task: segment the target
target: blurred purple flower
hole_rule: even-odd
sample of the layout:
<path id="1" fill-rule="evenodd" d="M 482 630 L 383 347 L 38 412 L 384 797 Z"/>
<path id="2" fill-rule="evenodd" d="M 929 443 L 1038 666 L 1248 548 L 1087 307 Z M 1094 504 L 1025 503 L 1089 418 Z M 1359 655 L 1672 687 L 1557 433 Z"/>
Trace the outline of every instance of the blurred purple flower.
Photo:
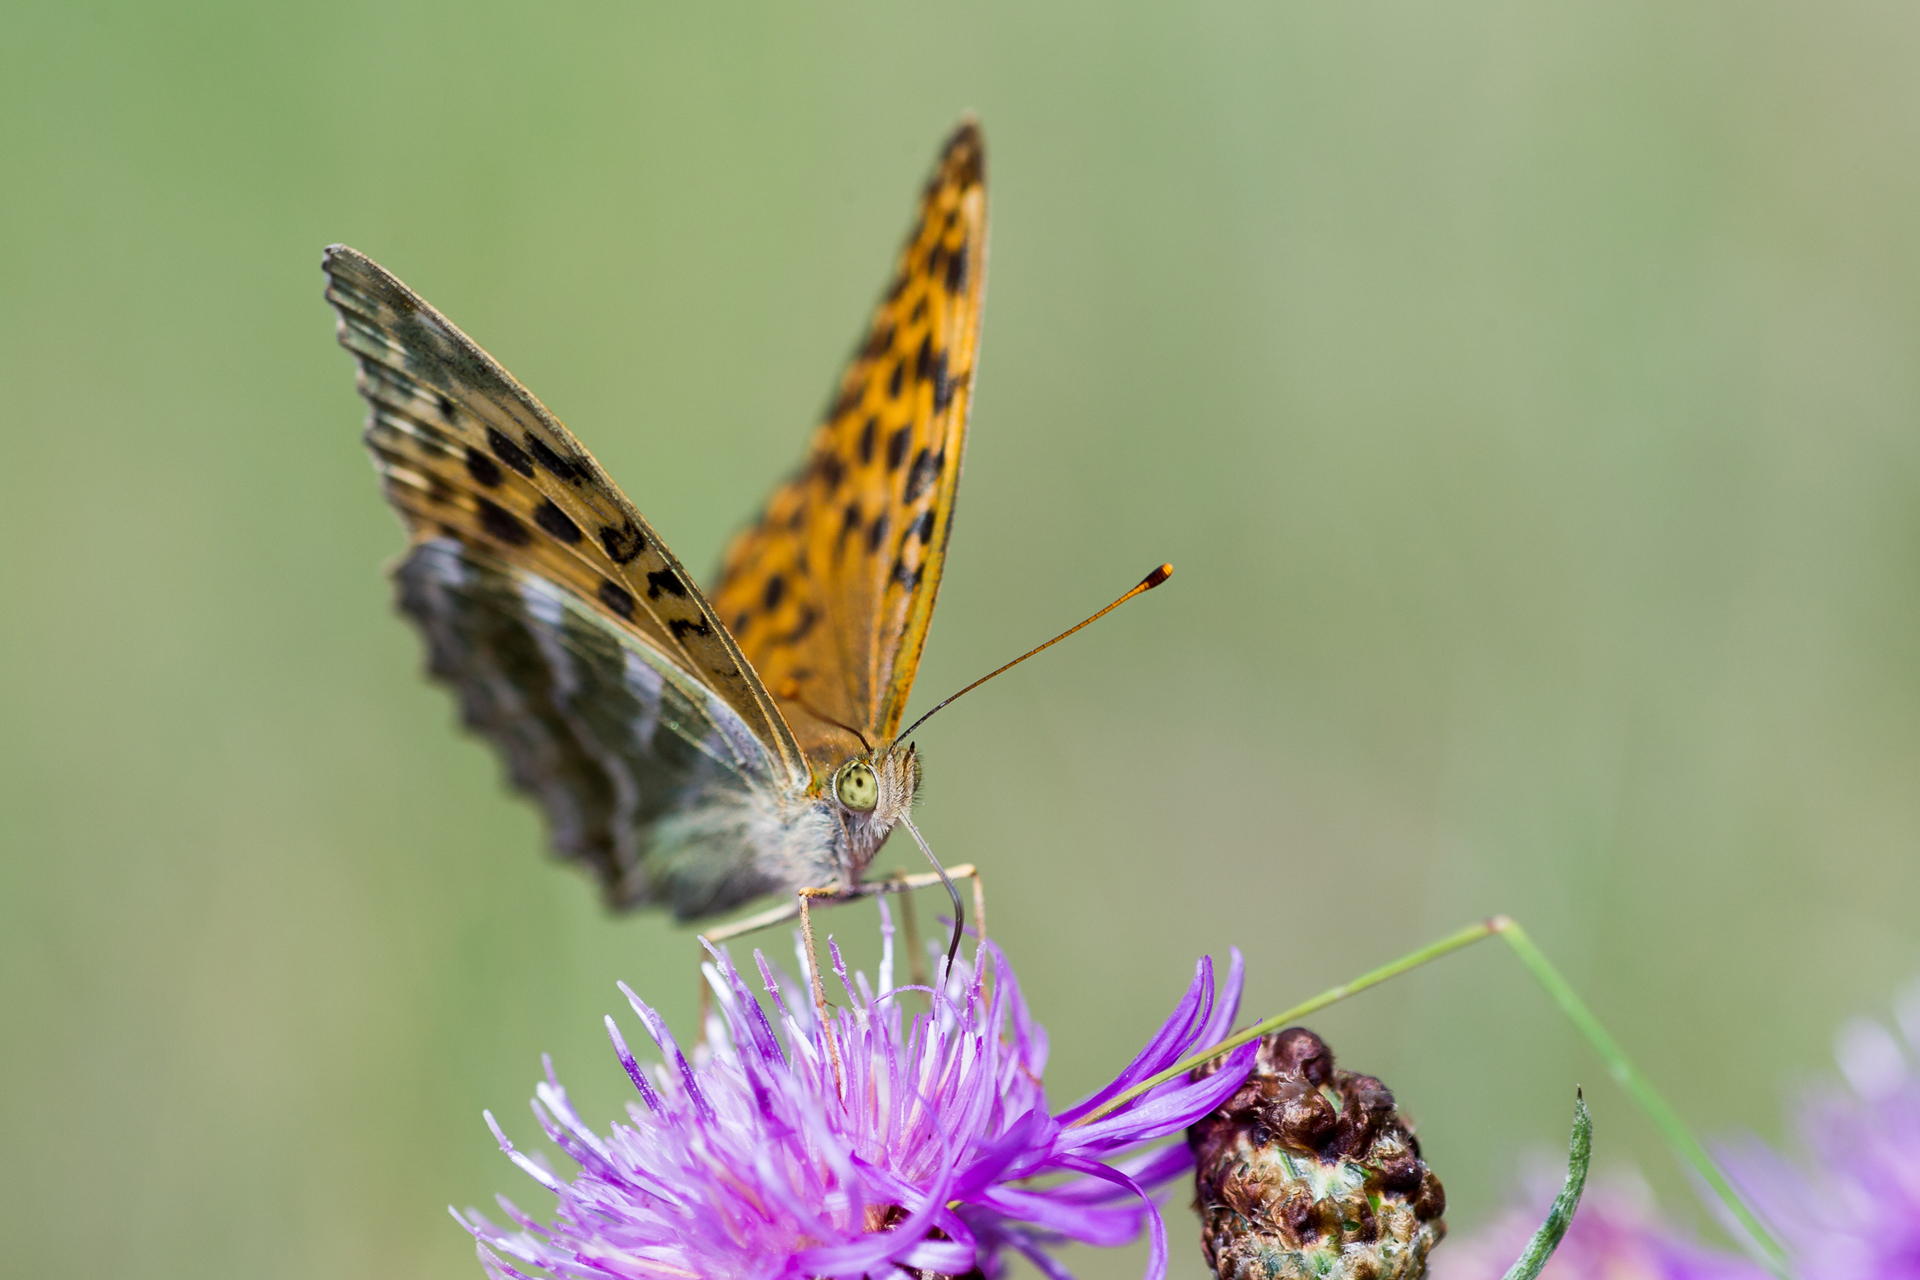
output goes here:
<path id="1" fill-rule="evenodd" d="M 1850 1088 L 1823 1087 L 1810 1093 L 1799 1108 L 1796 1126 L 1807 1157 L 1797 1166 L 1751 1135 L 1728 1144 L 1718 1153 L 1734 1183 L 1787 1245 L 1800 1280 L 1920 1280 L 1920 1084 L 1912 1059 L 1920 1047 L 1920 983 L 1914 984 L 1895 1007 L 1905 1045 L 1880 1022 L 1858 1017 L 1842 1027 L 1836 1038 L 1836 1057 Z"/>
<path id="2" fill-rule="evenodd" d="M 1835 1055 L 1849 1088 L 1828 1085 L 1810 1093 L 1799 1108 L 1796 1124 L 1806 1156 L 1796 1163 L 1751 1135 L 1718 1146 L 1715 1154 L 1735 1186 L 1786 1248 L 1797 1280 L 1920 1280 L 1920 1077 L 1914 1062 L 1920 1051 L 1920 983 L 1915 983 L 1895 1007 L 1905 1044 L 1880 1022 L 1854 1018 L 1837 1035 Z M 1764 1280 L 1767 1270 L 1741 1256 L 1704 1248 L 1658 1217 L 1642 1183 L 1590 1189 L 1542 1280 Z M 1435 1254 L 1434 1280 L 1497 1280 L 1517 1255 L 1552 1196 L 1552 1183 L 1530 1188 L 1527 1202 L 1471 1238 Z M 1729 1235 L 1741 1239 L 1740 1229 L 1727 1220 Z"/>
<path id="3" fill-rule="evenodd" d="M 1571 1226 L 1538 1280 L 1773 1280 L 1764 1268 L 1742 1257 L 1707 1248 L 1660 1219 L 1647 1186 L 1633 1176 L 1592 1183 L 1585 1192 Z M 1526 1193 L 1519 1204 L 1470 1237 L 1448 1241 L 1435 1250 L 1430 1271 L 1433 1280 L 1499 1280 L 1520 1255 L 1547 1212 L 1564 1173 L 1543 1166 L 1539 1176 L 1528 1178 Z"/>
<path id="4" fill-rule="evenodd" d="M 1238 951 L 1216 1000 L 1211 964 L 1203 957 L 1187 994 L 1152 1040 L 1111 1084 L 1073 1107 L 1050 1114 L 1042 1081 L 1049 1042 L 1026 1008 L 1010 965 L 990 942 L 940 990 L 893 984 L 892 927 L 883 909 L 878 990 L 829 948 L 847 1002 L 822 1029 L 801 986 L 780 980 L 758 951 L 755 957 L 781 1033 L 722 951 L 705 967 L 719 1007 L 708 1022 L 709 1049 L 688 1062 L 657 1013 L 621 986 L 666 1063 L 650 1072 L 635 1061 L 611 1016 L 607 1030 L 640 1098 L 604 1138 L 581 1121 L 549 1066 L 532 1108 L 547 1137 L 580 1167 L 570 1180 L 512 1146 L 489 1113 L 487 1122 L 512 1160 L 559 1200 L 552 1222 L 542 1222 L 499 1198 L 514 1227 L 498 1226 L 475 1210 L 455 1217 L 478 1238 L 482 1263 L 493 1278 L 526 1276 L 514 1263 L 566 1278 L 898 1276 L 902 1268 L 947 1275 L 1000 1273 L 1004 1249 L 1018 1250 L 1051 1278 L 1068 1274 L 1045 1250 L 1067 1240 L 1117 1246 L 1150 1230 L 1149 1278 L 1160 1280 L 1166 1269 L 1165 1229 L 1149 1192 L 1192 1166 L 1187 1143 L 1142 1150 L 1216 1107 L 1246 1077 L 1256 1045 L 1235 1052 L 1228 1068 L 1197 1083 L 1181 1076 L 1093 1124 L 1067 1127 L 1107 1098 L 1225 1036 L 1236 1012 L 1243 971 Z M 902 995 L 926 992 L 933 1010 L 908 1017 Z M 1040 1187 L 1028 1180 L 1051 1174 L 1067 1177 Z"/>

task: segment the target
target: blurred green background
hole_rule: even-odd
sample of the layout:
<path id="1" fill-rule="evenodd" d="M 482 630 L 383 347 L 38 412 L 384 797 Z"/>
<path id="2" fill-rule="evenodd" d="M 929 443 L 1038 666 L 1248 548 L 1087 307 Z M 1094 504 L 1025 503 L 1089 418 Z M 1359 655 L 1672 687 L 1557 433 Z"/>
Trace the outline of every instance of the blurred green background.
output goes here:
<path id="1" fill-rule="evenodd" d="M 691 1030 L 693 939 L 658 918 L 608 919 L 585 880 L 543 862 L 539 824 L 430 686 L 380 570 L 402 545 L 356 438 L 363 412 L 321 296 L 320 248 L 346 240 L 388 265 L 484 343 L 582 435 L 689 563 L 704 567 L 798 449 L 887 267 L 934 149 L 963 109 L 978 110 L 990 142 L 993 265 L 968 476 L 919 707 L 1083 614 L 1163 558 L 1180 566 L 1172 585 L 958 706 L 926 731 L 925 829 L 946 858 L 986 868 L 992 924 L 1054 1036 L 1057 1100 L 1107 1079 L 1166 1012 L 1199 953 L 1247 950 L 1250 1012 L 1275 1009 L 1494 910 L 1518 915 L 1699 1128 L 1777 1133 L 1785 1087 L 1827 1067 L 1831 1031 L 1920 969 L 1920 10 L 1909 4 L 600 5 L 143 6 L 13 0 L 0 15 L 0 851 L 0 1212 L 12 1271 L 35 1276 L 478 1276 L 446 1203 L 545 1202 L 493 1147 L 481 1108 L 532 1140 L 525 1102 L 548 1050 L 588 1116 L 609 1119 L 626 1086 L 599 1024 L 625 977 Z M 1692 1196 L 1651 1133 L 1505 953 L 1481 950 L 1317 1018 L 1347 1065 L 1384 1076 L 1415 1115 L 1462 1229 L 1498 1206 L 1527 1147 L 1563 1143 L 1575 1081 L 1594 1099 L 1601 1164 L 1637 1162 L 1682 1215 Z M 1177 1276 L 1201 1272 L 1183 1192 L 1172 1207 Z M 1138 1275 L 1141 1253 L 1078 1253 L 1086 1277 Z M 870 907 L 832 918 L 870 951 Z"/>

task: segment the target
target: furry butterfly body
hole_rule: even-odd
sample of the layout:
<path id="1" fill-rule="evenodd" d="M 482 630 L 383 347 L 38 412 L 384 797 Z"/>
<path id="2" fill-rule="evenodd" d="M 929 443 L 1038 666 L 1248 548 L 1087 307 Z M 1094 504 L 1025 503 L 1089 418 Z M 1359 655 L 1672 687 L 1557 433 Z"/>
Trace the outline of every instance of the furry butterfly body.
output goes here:
<path id="1" fill-rule="evenodd" d="M 770 892 L 857 884 L 893 827 L 905 818 L 921 775 L 911 747 L 895 741 L 937 593 L 961 466 L 983 295 L 986 219 L 983 154 L 978 130 L 968 122 L 945 145 L 890 283 L 795 476 L 775 491 L 759 521 L 735 538 L 711 596 L 704 594 L 644 518 L 567 429 L 481 348 L 375 262 L 339 245 L 323 261 L 341 342 L 355 355 L 369 414 L 365 438 L 412 546 L 394 571 L 400 608 L 424 635 L 431 673 L 457 693 L 465 721 L 501 752 L 510 781 L 542 807 L 556 852 L 591 869 L 614 906 L 668 905 L 682 919 L 709 916 Z"/>

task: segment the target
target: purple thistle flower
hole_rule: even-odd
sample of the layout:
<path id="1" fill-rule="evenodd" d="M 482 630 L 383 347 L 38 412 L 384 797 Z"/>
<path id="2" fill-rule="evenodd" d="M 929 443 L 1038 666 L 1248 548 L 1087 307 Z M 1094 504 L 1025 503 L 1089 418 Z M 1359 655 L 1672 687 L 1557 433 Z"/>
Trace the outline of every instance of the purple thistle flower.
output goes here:
<path id="1" fill-rule="evenodd" d="M 580 1119 L 551 1070 L 536 1089 L 534 1112 L 547 1137 L 580 1167 L 570 1180 L 513 1147 L 489 1113 L 486 1120 L 510 1158 L 559 1200 L 551 1223 L 499 1200 L 513 1227 L 497 1225 L 475 1210 L 455 1217 L 478 1238 L 481 1261 L 494 1280 L 526 1278 L 517 1263 L 563 1278 L 899 1276 L 901 1268 L 946 1275 L 999 1274 L 1005 1249 L 1018 1250 L 1051 1278 L 1068 1274 L 1045 1250 L 1067 1240 L 1115 1246 L 1150 1231 L 1149 1280 L 1166 1274 L 1167 1238 L 1151 1190 L 1190 1169 L 1188 1144 L 1149 1148 L 1214 1108 L 1244 1080 L 1258 1046 L 1236 1050 L 1225 1069 L 1198 1082 L 1180 1076 L 1096 1122 L 1072 1125 L 1103 1101 L 1226 1035 L 1237 1009 L 1243 966 L 1237 951 L 1217 999 L 1210 961 L 1201 959 L 1189 990 L 1158 1033 L 1111 1084 L 1077 1105 L 1051 1113 L 1042 1081 L 1048 1046 L 1001 951 L 988 942 L 939 989 L 893 985 L 892 927 L 883 907 L 878 988 L 848 970 L 830 942 L 832 966 L 848 1002 L 821 1027 L 808 998 L 754 953 L 779 1029 L 721 949 L 705 968 L 719 1006 L 708 1022 L 708 1049 L 689 1063 L 658 1014 L 621 986 L 666 1063 L 650 1074 L 633 1058 L 612 1018 L 606 1019 L 616 1052 L 639 1093 L 624 1123 L 600 1137 Z M 904 994 L 925 992 L 932 1011 L 908 1016 Z"/>
<path id="2" fill-rule="evenodd" d="M 1798 1167 L 1751 1135 L 1726 1146 L 1719 1154 L 1736 1186 L 1784 1241 L 1800 1280 L 1920 1280 L 1920 1077 L 1916 1077 L 1912 1055 L 1920 1051 L 1920 984 L 1914 984 L 1895 1008 L 1906 1046 L 1879 1022 L 1859 1017 L 1843 1026 L 1836 1038 L 1836 1057 L 1850 1088 L 1825 1087 L 1811 1092 L 1800 1106 L 1796 1127 L 1807 1157 Z"/>

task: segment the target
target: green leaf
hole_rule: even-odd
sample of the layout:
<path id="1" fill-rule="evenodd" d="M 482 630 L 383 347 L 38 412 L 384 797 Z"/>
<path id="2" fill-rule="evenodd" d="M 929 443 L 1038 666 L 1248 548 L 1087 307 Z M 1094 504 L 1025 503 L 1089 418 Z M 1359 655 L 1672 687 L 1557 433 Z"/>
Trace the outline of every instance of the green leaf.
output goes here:
<path id="1" fill-rule="evenodd" d="M 1581 1093 L 1577 1088 L 1574 1124 L 1571 1137 L 1568 1174 L 1562 1190 L 1553 1203 L 1545 1220 L 1533 1236 L 1520 1258 L 1506 1273 L 1504 1280 L 1535 1280 L 1563 1238 L 1571 1223 L 1585 1185 L 1591 1156 L 1592 1128 L 1590 1115 Z"/>

